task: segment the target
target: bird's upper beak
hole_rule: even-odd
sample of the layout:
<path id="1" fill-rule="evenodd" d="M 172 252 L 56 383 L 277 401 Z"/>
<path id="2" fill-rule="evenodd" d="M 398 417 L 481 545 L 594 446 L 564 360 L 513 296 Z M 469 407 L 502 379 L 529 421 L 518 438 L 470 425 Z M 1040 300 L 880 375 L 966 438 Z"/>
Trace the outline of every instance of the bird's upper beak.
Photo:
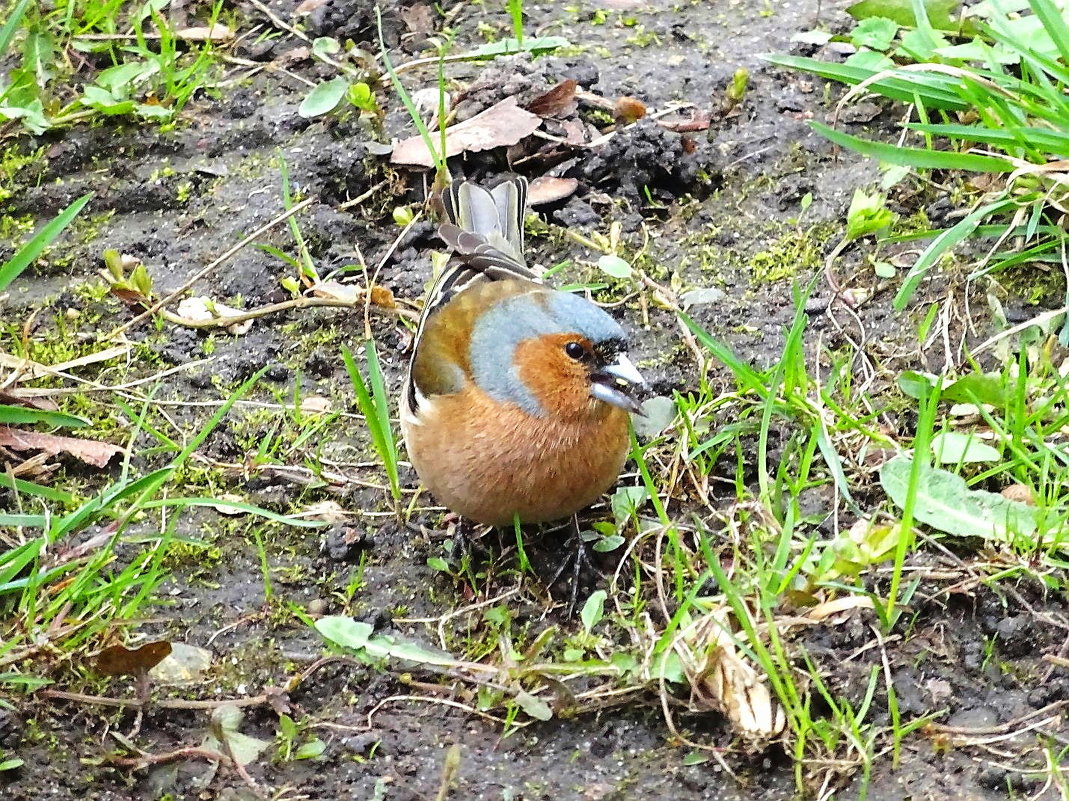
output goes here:
<path id="1" fill-rule="evenodd" d="M 625 354 L 619 352 L 615 361 L 598 368 L 591 375 L 592 384 L 591 389 L 592 396 L 600 400 L 623 409 L 631 413 L 640 414 L 641 406 L 638 398 L 647 392 L 648 386 L 641 374 Z"/>

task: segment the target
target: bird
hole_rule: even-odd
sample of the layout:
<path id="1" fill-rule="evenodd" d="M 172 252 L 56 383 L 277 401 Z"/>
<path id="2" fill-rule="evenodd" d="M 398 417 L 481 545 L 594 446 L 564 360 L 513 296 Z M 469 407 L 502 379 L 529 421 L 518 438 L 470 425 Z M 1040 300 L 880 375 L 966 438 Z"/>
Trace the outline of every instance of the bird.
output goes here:
<path id="1" fill-rule="evenodd" d="M 408 372 L 399 405 L 401 427 L 409 459 L 422 484 L 448 510 L 475 523 L 498 527 L 560 521 L 591 505 L 617 481 L 629 451 L 629 416 L 638 412 L 648 384 L 628 357 L 628 338 L 623 327 L 604 310 L 582 296 L 551 288 L 526 263 L 523 251 L 523 230 L 528 184 L 523 177 L 513 177 L 490 189 L 469 181 L 454 182 L 441 193 L 445 218 L 437 232 L 454 255 L 429 293 L 414 336 Z"/>

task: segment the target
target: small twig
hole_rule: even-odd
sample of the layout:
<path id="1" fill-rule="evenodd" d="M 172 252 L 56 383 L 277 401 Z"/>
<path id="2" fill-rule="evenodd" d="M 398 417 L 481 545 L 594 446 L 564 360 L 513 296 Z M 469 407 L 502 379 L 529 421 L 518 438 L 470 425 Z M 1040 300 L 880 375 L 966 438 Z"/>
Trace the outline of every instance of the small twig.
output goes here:
<path id="1" fill-rule="evenodd" d="M 362 308 L 366 305 L 363 296 L 354 302 L 337 298 L 325 298 L 301 296 L 290 300 L 272 304 L 232 315 L 222 316 L 204 320 L 186 318 L 164 310 L 160 312 L 165 319 L 177 325 L 192 328 L 225 328 L 245 322 L 289 310 L 317 307 Z M 397 307 L 392 308 L 370 303 L 373 308 L 413 320 L 418 320 L 418 314 L 410 310 Z"/>
<path id="2" fill-rule="evenodd" d="M 162 765 L 191 758 L 203 759 L 208 761 L 217 762 L 232 768 L 235 763 L 227 756 L 219 752 L 199 747 L 187 747 L 160 754 L 154 754 L 143 752 L 139 757 L 122 757 L 112 756 L 107 759 L 109 765 L 140 770 L 151 766 Z"/>
<path id="3" fill-rule="evenodd" d="M 196 273 L 180 287 L 131 320 L 115 329 L 107 335 L 106 339 L 111 339 L 140 323 L 148 319 L 188 291 L 197 282 L 211 273 L 267 231 L 312 204 L 317 198 L 310 197 L 281 213 L 254 231 Z"/>

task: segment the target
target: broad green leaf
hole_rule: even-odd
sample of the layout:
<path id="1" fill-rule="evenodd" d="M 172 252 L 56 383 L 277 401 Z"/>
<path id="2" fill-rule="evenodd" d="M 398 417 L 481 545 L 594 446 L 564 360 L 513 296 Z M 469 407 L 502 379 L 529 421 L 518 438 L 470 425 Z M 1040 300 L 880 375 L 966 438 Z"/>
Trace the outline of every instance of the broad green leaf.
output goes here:
<path id="1" fill-rule="evenodd" d="M 525 691 L 519 691 L 515 697 L 515 701 L 525 713 L 536 720 L 545 721 L 552 719 L 553 715 L 551 707 L 543 700 Z"/>
<path id="2" fill-rule="evenodd" d="M 310 118 L 326 114 L 334 110 L 346 95 L 349 89 L 350 83 L 348 79 L 343 77 L 338 77 L 319 84 L 311 90 L 301 103 L 298 109 L 298 114 L 303 118 Z"/>
<path id="3" fill-rule="evenodd" d="M 913 10 L 913 0 L 861 0 L 845 9 L 854 19 L 861 20 L 873 17 L 882 17 L 887 18 L 903 26 L 916 27 L 918 23 Z M 923 0 L 923 5 L 931 25 L 937 28 L 950 31 L 956 30 L 953 14 L 959 4 L 959 0 Z"/>
<path id="4" fill-rule="evenodd" d="M 1010 500 L 998 494 L 986 491 L 969 489 L 964 479 L 948 471 L 923 465 L 913 509 L 916 520 L 944 533 L 964 537 L 978 537 L 1009 544 L 1019 537 L 1031 537 L 1037 529 L 1038 509 L 1026 504 Z M 901 455 L 884 464 L 880 472 L 881 484 L 895 505 L 903 509 L 908 501 L 908 491 L 912 460 L 911 456 Z"/>
<path id="5" fill-rule="evenodd" d="M 423 664 L 451 667 L 456 666 L 456 660 L 448 654 L 416 643 L 403 641 L 389 635 L 378 635 L 372 636 L 373 628 L 370 624 L 356 621 L 346 616 L 326 616 L 315 621 L 315 628 L 324 638 L 340 646 L 365 653 L 372 658 L 389 658 L 400 659 Z"/>
<path id="6" fill-rule="evenodd" d="M 581 614 L 581 620 L 586 630 L 589 631 L 602 619 L 604 610 L 604 605 L 607 595 L 606 590 L 598 590 L 593 592 L 584 604 Z"/>
<path id="7" fill-rule="evenodd" d="M 601 256 L 598 260 L 597 265 L 603 272 L 614 278 L 622 279 L 629 278 L 632 272 L 630 263 L 618 256 L 610 254 Z"/>
<path id="8" fill-rule="evenodd" d="M 953 431 L 939 432 L 932 438 L 931 449 L 936 461 L 941 464 L 949 464 L 997 462 L 1000 458 L 1000 453 L 997 449 L 969 434 Z"/>
<path id="9" fill-rule="evenodd" d="M 850 55 L 844 63 L 849 66 L 856 67 L 869 70 L 875 73 L 894 68 L 896 63 L 883 53 L 877 51 L 865 49 Z"/>
<path id="10" fill-rule="evenodd" d="M 881 52 L 889 49 L 897 33 L 899 25 L 894 20 L 884 17 L 874 16 L 861 20 L 850 34 L 851 40 L 856 47 L 867 47 Z"/>

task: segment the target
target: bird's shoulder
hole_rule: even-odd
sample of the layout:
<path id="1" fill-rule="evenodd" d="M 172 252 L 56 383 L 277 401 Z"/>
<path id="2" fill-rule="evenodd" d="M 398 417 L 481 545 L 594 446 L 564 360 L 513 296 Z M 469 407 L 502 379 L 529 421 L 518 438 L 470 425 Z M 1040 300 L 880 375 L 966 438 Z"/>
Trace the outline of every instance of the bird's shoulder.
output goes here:
<path id="1" fill-rule="evenodd" d="M 472 377 L 470 346 L 474 330 L 480 319 L 505 301 L 530 295 L 532 301 L 550 290 L 535 282 L 518 278 L 495 281 L 483 281 L 472 284 L 435 310 L 426 318 L 414 347 L 411 376 L 414 386 L 425 396 L 458 393 Z"/>

